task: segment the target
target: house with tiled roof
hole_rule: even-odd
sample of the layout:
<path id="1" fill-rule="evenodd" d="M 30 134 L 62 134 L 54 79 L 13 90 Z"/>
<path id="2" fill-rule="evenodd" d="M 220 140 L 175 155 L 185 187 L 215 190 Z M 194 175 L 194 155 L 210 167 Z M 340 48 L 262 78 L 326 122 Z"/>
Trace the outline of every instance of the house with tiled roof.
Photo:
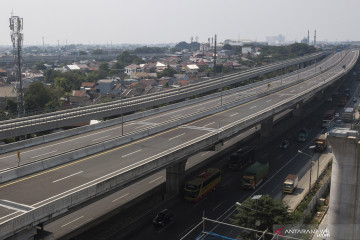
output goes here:
<path id="1" fill-rule="evenodd" d="M 94 91 L 96 90 L 95 83 L 93 82 L 82 82 L 80 89 L 80 90 L 85 91 Z"/>
<path id="2" fill-rule="evenodd" d="M 129 76 L 133 73 L 142 72 L 142 68 L 138 65 L 136 64 L 132 64 L 130 65 L 129 65 L 125 67 L 125 71 L 124 72 Z"/>

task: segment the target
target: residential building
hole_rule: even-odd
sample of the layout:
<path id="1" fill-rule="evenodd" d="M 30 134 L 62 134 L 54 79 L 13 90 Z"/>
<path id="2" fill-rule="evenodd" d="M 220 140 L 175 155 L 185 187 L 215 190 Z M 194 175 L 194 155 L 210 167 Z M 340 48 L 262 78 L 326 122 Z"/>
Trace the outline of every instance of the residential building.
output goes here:
<path id="1" fill-rule="evenodd" d="M 98 80 L 95 86 L 96 86 L 96 92 L 100 93 L 101 94 L 108 94 L 118 82 L 116 79 L 101 79 L 103 80 Z"/>
<path id="2" fill-rule="evenodd" d="M 132 64 L 125 67 L 125 73 L 129 76 L 133 73 L 142 72 L 142 68 L 138 65 L 136 64 Z"/>

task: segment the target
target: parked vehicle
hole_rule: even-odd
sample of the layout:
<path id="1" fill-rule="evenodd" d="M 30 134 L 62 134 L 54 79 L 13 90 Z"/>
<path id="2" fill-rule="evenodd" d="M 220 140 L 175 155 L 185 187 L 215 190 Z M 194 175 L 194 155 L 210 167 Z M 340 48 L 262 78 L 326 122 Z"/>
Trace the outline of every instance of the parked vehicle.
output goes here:
<path id="1" fill-rule="evenodd" d="M 160 226 L 163 227 L 173 221 L 173 215 L 172 211 L 168 209 L 165 209 L 163 210 L 157 214 L 153 220 L 153 224 L 156 226 Z"/>
<path id="2" fill-rule="evenodd" d="M 335 113 L 334 117 L 340 117 L 340 113 Z"/>
<path id="3" fill-rule="evenodd" d="M 267 174 L 269 170 L 269 162 L 263 164 L 257 161 L 247 168 L 243 174 L 241 184 L 243 188 L 248 189 L 256 189 L 257 186 L 262 182 L 264 178 Z"/>
<path id="4" fill-rule="evenodd" d="M 327 148 L 328 142 L 327 138 L 327 134 L 321 134 L 315 141 L 315 146 L 314 151 L 317 152 L 322 152 Z"/>
<path id="5" fill-rule="evenodd" d="M 216 186 L 218 186 L 221 181 L 221 170 L 217 169 L 214 169 L 210 168 L 200 174 L 196 177 L 189 181 L 185 184 L 185 200 L 192 202 L 197 202 L 214 190 Z"/>
<path id="6" fill-rule="evenodd" d="M 288 148 L 290 144 L 288 140 L 283 140 L 280 144 L 280 148 L 285 149 L 287 149 Z"/>
<path id="7" fill-rule="evenodd" d="M 299 131 L 298 136 L 298 142 L 305 142 L 308 137 L 308 133 L 309 134 L 307 129 L 305 128 L 303 128 Z"/>
<path id="8" fill-rule="evenodd" d="M 289 174 L 286 178 L 284 182 L 283 188 L 283 192 L 286 193 L 290 193 L 290 194 L 294 192 L 298 184 L 298 176 L 293 174 Z"/>
<path id="9" fill-rule="evenodd" d="M 235 152 L 230 155 L 229 164 L 229 168 L 232 169 L 236 170 L 241 169 L 251 164 L 254 159 L 255 155 L 255 147 L 253 146 L 244 146 Z"/>
<path id="10" fill-rule="evenodd" d="M 353 100 L 353 102 L 357 102 L 358 98 L 357 100 L 357 97 L 354 97 Z"/>
<path id="11" fill-rule="evenodd" d="M 355 111 L 353 107 L 347 107 L 347 109 L 346 107 L 342 113 L 342 118 L 344 122 L 348 122 L 352 121 L 354 117 Z"/>

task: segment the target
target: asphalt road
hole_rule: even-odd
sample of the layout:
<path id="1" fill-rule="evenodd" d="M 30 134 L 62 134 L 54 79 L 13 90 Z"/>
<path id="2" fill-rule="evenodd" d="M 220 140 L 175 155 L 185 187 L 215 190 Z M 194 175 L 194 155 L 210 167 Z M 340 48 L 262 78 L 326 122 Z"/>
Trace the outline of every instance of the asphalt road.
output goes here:
<path id="1" fill-rule="evenodd" d="M 118 137 L 122 135 L 122 125 L 117 125 L 59 140 L 27 148 L 21 149 L 21 160 L 20 164 L 23 164 L 41 160 L 66 152 L 83 148 L 90 145 L 103 142 L 114 137 Z M 206 110 L 207 109 L 216 105 L 220 105 L 222 101 L 218 98 L 216 98 L 196 104 L 158 114 L 133 121 L 131 121 L 124 123 L 124 135 L 154 127 L 166 121 L 176 121 L 181 118 L 185 118 L 189 114 Z M 336 55 L 324 62 L 297 75 L 289 76 L 272 83 L 270 89 L 296 81 L 298 78 L 302 78 L 320 70 L 320 66 L 323 69 L 332 64 L 334 60 L 339 58 L 341 54 L 337 53 Z M 222 103 L 224 104 L 236 100 L 240 100 L 259 93 L 269 90 L 269 88 L 265 83 L 264 85 L 247 90 L 226 95 L 226 91 L 223 92 Z M 7 169 L 18 165 L 17 151 L 10 152 L 0 155 L 0 170 Z M 254 110 L 256 110 L 258 106 L 254 106 Z M 287 98 L 283 94 L 282 97 Z M 311 85 L 312 83 L 307 84 Z"/>
<path id="2" fill-rule="evenodd" d="M 285 101 L 288 96 L 292 96 L 315 84 L 316 81 L 323 81 L 323 79 L 314 78 L 279 92 L 248 103 L 199 120 L 192 123 L 169 130 L 144 139 L 139 140 L 123 146 L 75 161 L 71 163 L 4 184 L 0 185 L 0 196 L 7 196 L 1 198 L 8 202 L 1 202 L 0 213 L 1 223 L 12 217 L 20 215 L 29 209 L 41 206 L 53 200 L 64 196 L 95 183 L 100 182 L 110 176 L 118 174 L 132 167 L 140 165 L 145 161 L 151 161 L 153 156 L 159 156 L 166 153 L 170 150 L 178 147 L 190 140 L 210 135 L 217 131 L 219 126 L 225 126 L 236 121 L 240 121 L 244 118 L 258 113 L 259 109 L 270 107 L 274 104 L 280 102 Z M 229 180 L 224 176 L 224 184 Z M 206 200 L 197 205 L 206 204 Z M 271 172 L 274 171 L 274 166 L 271 166 Z M 220 210 L 222 205 L 217 208 Z"/>

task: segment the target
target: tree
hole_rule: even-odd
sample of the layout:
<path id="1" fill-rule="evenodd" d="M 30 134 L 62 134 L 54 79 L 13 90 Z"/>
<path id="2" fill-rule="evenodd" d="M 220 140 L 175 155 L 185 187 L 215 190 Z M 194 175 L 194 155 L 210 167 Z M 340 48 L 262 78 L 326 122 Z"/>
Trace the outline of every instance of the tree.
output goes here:
<path id="1" fill-rule="evenodd" d="M 17 104 L 14 100 L 10 99 L 7 99 L 6 102 L 6 108 L 10 113 L 14 113 L 17 112 Z"/>
<path id="2" fill-rule="evenodd" d="M 107 63 L 101 63 L 99 66 L 99 71 L 109 72 L 109 64 Z"/>
<path id="3" fill-rule="evenodd" d="M 105 54 L 105 51 L 101 49 L 95 49 L 93 52 L 94 55 L 101 55 Z"/>
<path id="4" fill-rule="evenodd" d="M 162 71 L 158 73 L 157 74 L 158 78 L 165 77 L 163 76 L 173 77 L 177 72 L 176 70 L 170 67 L 165 68 L 163 71 Z"/>
<path id="5" fill-rule="evenodd" d="M 59 89 L 63 89 L 61 90 L 65 92 L 70 92 L 72 90 L 72 86 L 70 82 L 67 78 L 63 77 L 56 77 L 54 80 L 54 87 Z"/>
<path id="6" fill-rule="evenodd" d="M 237 206 L 237 212 L 230 220 L 232 224 L 259 230 L 263 231 L 266 229 L 271 232 L 274 224 L 279 224 L 292 223 L 292 218 L 288 211 L 288 207 L 280 200 L 271 198 L 269 195 L 263 195 L 260 199 L 256 200 L 249 198 L 242 203 L 241 202 L 241 206 Z M 256 220 L 260 221 L 260 226 L 255 226 Z"/>
<path id="7" fill-rule="evenodd" d="M 25 104 L 24 104 L 27 111 L 31 110 L 40 109 L 44 108 L 46 104 L 52 100 L 53 100 L 53 98 L 51 94 L 51 90 L 49 88 L 45 87 L 43 83 L 39 82 L 34 82 L 29 85 L 29 87 L 25 93 L 24 100 Z"/>
<path id="8" fill-rule="evenodd" d="M 232 46 L 229 44 L 223 44 L 225 45 L 221 48 L 224 50 L 232 50 Z"/>

